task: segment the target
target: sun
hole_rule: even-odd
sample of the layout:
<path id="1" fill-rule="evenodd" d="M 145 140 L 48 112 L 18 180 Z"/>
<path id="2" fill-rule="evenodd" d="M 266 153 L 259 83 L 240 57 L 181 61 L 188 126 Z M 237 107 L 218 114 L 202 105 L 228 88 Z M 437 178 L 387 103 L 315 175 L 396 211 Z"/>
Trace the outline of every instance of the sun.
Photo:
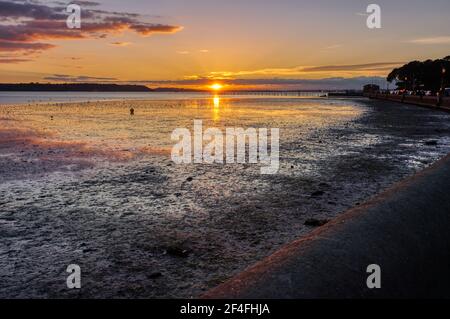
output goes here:
<path id="1" fill-rule="evenodd" d="M 215 83 L 211 85 L 210 84 L 210 88 L 215 91 L 218 91 L 222 89 L 223 87 L 223 85 L 219 83 Z"/>

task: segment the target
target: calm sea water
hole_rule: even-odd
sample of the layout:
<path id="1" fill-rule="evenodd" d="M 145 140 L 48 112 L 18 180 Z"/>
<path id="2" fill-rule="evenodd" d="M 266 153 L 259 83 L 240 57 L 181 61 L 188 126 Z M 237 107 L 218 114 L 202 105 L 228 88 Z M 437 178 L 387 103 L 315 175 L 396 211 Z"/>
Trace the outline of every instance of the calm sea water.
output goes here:
<path id="1" fill-rule="evenodd" d="M 151 100 L 181 99 L 192 98 L 201 98 L 206 96 L 208 94 L 200 93 L 176 93 L 132 92 L 12 92 L 0 91 L 0 104 L 18 104 L 27 103 L 64 102 L 74 102 L 120 100 L 142 100 L 140 99 Z"/>
<path id="2" fill-rule="evenodd" d="M 0 110 L 0 118 L 4 129 L 34 132 L 33 134 L 45 136 L 47 140 L 82 143 L 105 150 L 116 151 L 129 150 L 133 153 L 143 148 L 147 150 L 154 148 L 159 152 L 163 149 L 169 152 L 173 144 L 170 133 L 177 128 L 192 128 L 193 120 L 202 120 L 205 127 L 214 127 L 222 129 L 229 127 L 249 127 L 280 128 L 282 132 L 282 143 L 295 143 L 299 136 L 305 137 L 313 132 L 351 121 L 362 114 L 365 108 L 360 103 L 343 101 L 330 101 L 323 99 L 310 99 L 279 97 L 257 97 L 249 98 L 214 96 L 207 94 L 136 93 L 130 95 L 135 98 L 129 99 L 127 94 L 109 94 L 97 93 L 84 95 L 75 93 L 67 94 L 66 99 L 85 99 L 89 96 L 89 101 L 61 103 L 56 102 L 58 94 L 48 93 L 40 96 L 42 102 L 45 96 L 53 100 L 39 103 L 6 104 Z M 134 108 L 136 114 L 130 117 L 129 108 Z M 109 101 L 97 101 L 103 97 Z"/>
<path id="3" fill-rule="evenodd" d="M 173 100 L 209 98 L 212 93 L 196 93 L 192 92 L 188 93 L 180 93 L 170 92 L 166 93 L 162 92 L 12 92 L 0 91 L 0 104 L 49 103 L 76 102 L 99 101 L 132 100 Z M 252 96 L 247 95 L 245 96 L 240 96 L 240 98 L 250 97 Z M 319 93 L 315 92 L 310 95 L 315 95 Z M 308 96 L 310 94 L 305 93 L 304 96 Z M 291 98 L 294 96 L 286 96 Z"/>

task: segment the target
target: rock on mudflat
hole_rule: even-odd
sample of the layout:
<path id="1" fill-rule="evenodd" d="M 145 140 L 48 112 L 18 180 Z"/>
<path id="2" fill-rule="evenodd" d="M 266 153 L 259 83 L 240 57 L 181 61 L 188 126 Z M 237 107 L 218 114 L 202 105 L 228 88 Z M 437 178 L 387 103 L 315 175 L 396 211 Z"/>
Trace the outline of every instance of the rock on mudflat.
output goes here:
<path id="1" fill-rule="evenodd" d="M 307 220 L 304 223 L 305 226 L 318 227 L 322 226 L 328 223 L 330 221 L 326 219 L 318 219 L 312 218 Z"/>
<path id="2" fill-rule="evenodd" d="M 160 272 L 154 272 L 148 275 L 149 280 L 150 279 L 155 279 L 161 277 L 162 277 L 162 273 Z"/>
<path id="3" fill-rule="evenodd" d="M 325 193 L 324 191 L 318 190 L 320 191 L 316 191 L 311 194 L 311 197 L 319 197 L 324 195 Z"/>
<path id="4" fill-rule="evenodd" d="M 427 146 L 436 146 L 438 145 L 438 141 L 436 140 L 429 140 L 431 141 L 426 141 L 425 144 Z"/>
<path id="5" fill-rule="evenodd" d="M 185 249 L 181 247 L 175 246 L 169 246 L 171 247 L 167 247 L 166 252 L 168 254 L 177 257 L 185 258 L 189 256 L 190 250 L 189 249 Z"/>

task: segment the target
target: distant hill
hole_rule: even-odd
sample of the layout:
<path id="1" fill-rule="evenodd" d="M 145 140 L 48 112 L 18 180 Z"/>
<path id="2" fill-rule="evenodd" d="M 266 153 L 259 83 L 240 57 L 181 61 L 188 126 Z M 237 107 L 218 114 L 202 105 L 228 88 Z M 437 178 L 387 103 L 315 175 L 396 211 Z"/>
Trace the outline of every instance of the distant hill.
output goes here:
<path id="1" fill-rule="evenodd" d="M 152 89 L 152 91 L 157 92 L 179 92 L 183 93 L 196 92 L 207 92 L 209 91 L 205 90 L 194 89 L 182 88 L 164 87 L 158 87 L 154 89 Z"/>
<path id="2" fill-rule="evenodd" d="M 7 84 L 0 84 L 0 91 L 61 91 L 84 92 L 150 92 L 155 91 L 143 85 L 130 85 L 108 84 L 79 83 L 49 84 L 51 83 L 29 83 Z"/>

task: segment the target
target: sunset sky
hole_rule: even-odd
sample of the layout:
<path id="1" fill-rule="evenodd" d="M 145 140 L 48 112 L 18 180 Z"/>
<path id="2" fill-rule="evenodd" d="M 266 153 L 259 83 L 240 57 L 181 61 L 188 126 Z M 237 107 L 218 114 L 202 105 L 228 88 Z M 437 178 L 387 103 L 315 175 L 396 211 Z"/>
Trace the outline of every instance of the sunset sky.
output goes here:
<path id="1" fill-rule="evenodd" d="M 145 84 L 151 87 L 162 86 L 191 87 L 200 88 L 218 81 L 231 88 L 286 87 L 299 89 L 357 87 L 369 79 L 360 77 L 385 77 L 392 68 L 411 60 L 435 59 L 450 55 L 450 1 L 446 0 L 339 0 L 317 0 L 313 1 L 291 0 L 270 1 L 266 0 L 145 0 L 71 1 L 18 1 L 0 1 L 0 82 L 108 82 Z M 67 3 L 80 3 L 82 10 L 82 29 L 67 29 L 65 8 Z M 366 25 L 366 8 L 371 3 L 380 4 L 382 11 L 382 29 L 369 30 Z"/>

